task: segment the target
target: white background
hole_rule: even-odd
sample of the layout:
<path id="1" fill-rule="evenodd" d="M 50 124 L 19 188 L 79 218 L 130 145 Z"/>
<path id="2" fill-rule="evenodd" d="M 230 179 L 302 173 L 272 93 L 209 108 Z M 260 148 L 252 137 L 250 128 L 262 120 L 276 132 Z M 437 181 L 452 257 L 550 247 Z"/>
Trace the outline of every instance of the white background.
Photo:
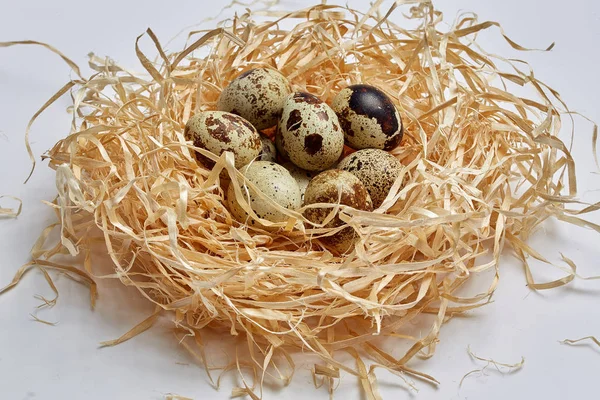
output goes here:
<path id="1" fill-rule="evenodd" d="M 204 373 L 175 341 L 167 325 L 161 325 L 116 348 L 98 349 L 98 342 L 120 336 L 149 313 L 152 308 L 115 282 L 101 282 L 98 309 L 90 311 L 87 288 L 61 276 L 57 280 L 61 295 L 58 306 L 39 315 L 45 319 L 59 323 L 53 327 L 34 322 L 29 315 L 39 303 L 34 294 L 51 295 L 40 273 L 30 273 L 18 288 L 0 297 L 0 399 L 161 399 L 170 392 L 198 399 L 228 399 L 232 381 L 227 379 L 218 393 L 209 387 Z M 412 366 L 436 377 L 442 383 L 437 389 L 418 381 L 419 394 L 405 391 L 396 379 L 383 375 L 381 390 L 385 398 L 445 399 L 570 398 L 595 399 L 600 361 L 600 349 L 589 345 L 573 347 L 559 344 L 559 340 L 600 334 L 599 281 L 576 281 L 566 288 L 538 293 L 528 290 L 520 265 L 508 255 L 502 264 L 500 286 L 491 305 L 453 320 L 443 328 L 435 357 L 427 362 L 415 361 Z M 538 78 L 553 84 L 572 108 L 600 122 L 600 45 L 600 3 L 592 0 L 551 1 L 527 0 L 482 1 L 472 0 L 446 0 L 437 2 L 450 22 L 460 10 L 475 10 L 482 20 L 500 21 L 508 34 L 524 46 L 543 48 L 555 40 L 556 46 L 552 52 L 518 54 L 499 38 L 497 30 L 481 36 L 481 43 L 494 53 L 524 58 L 533 64 Z M 86 54 L 91 51 L 101 56 L 109 55 L 124 65 L 139 69 L 134 50 L 134 38 L 150 26 L 164 42 L 184 28 L 216 14 L 226 1 L 99 1 L 61 0 L 32 2 L 0 0 L 0 41 L 30 39 L 45 41 L 61 49 L 88 72 Z M 19 266 L 28 260 L 28 252 L 41 230 L 53 220 L 51 211 L 40 202 L 54 198 L 53 171 L 41 163 L 27 186 L 22 184 L 31 166 L 24 148 L 23 131 L 30 116 L 69 79 L 70 69 L 53 54 L 36 47 L 0 48 L 0 193 L 22 197 L 25 211 L 17 220 L 0 220 L 0 287 L 9 282 Z M 560 250 L 577 263 L 582 276 L 600 275 L 600 237 L 593 232 L 553 223 L 531 240 L 535 248 L 557 261 Z M 600 185 L 591 154 L 591 124 L 578 120 L 574 153 L 577 160 L 581 199 L 598 202 Z M 35 125 L 32 132 L 33 147 L 37 157 L 68 132 L 67 97 L 50 108 Z M 462 375 L 485 364 L 470 359 L 465 348 L 469 345 L 479 355 L 510 363 L 526 358 L 525 367 L 515 374 L 501 374 L 491 368 L 487 376 L 471 376 L 458 388 Z M 300 365 L 297 377 L 288 390 L 266 392 L 266 399 L 329 398 L 325 390 L 313 390 L 306 365 Z M 356 378 L 343 374 L 337 397 L 360 398 Z M 537 279 L 555 279 L 560 274 L 534 262 Z M 309 3 L 298 1 L 284 1 L 285 6 L 298 7 Z M 367 9 L 367 2 L 350 0 L 349 4 Z M 0 206 L 10 206 L 2 198 Z"/>

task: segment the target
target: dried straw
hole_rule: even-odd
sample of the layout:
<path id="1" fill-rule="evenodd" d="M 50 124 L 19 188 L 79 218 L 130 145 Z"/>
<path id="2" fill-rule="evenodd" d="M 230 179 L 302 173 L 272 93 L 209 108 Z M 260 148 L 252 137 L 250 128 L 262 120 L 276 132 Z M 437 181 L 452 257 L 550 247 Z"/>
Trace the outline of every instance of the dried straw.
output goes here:
<path id="1" fill-rule="evenodd" d="M 570 345 L 574 345 L 578 344 L 582 342 L 589 341 L 593 343 L 597 346 L 600 347 L 600 340 L 593 336 L 589 336 L 578 339 L 566 339 L 560 342 L 560 343 Z"/>
<path id="2" fill-rule="evenodd" d="M 462 385 L 467 378 L 475 374 L 482 375 L 486 373 L 487 369 L 493 366 L 498 372 L 503 373 L 502 367 L 509 372 L 514 372 L 519 370 L 524 367 L 525 362 L 525 358 L 522 356 L 520 362 L 516 363 L 504 363 L 498 362 L 490 358 L 483 358 L 473 353 L 469 346 L 467 349 L 467 351 L 472 360 L 486 362 L 486 365 L 482 368 L 473 370 L 469 372 L 463 376 L 459 383 L 459 390 L 462 386 Z"/>
<path id="3" fill-rule="evenodd" d="M 16 197 L 12 196 L 2 195 L 0 199 L 7 198 L 11 199 L 17 202 L 18 202 L 18 204 L 17 209 L 0 207 L 0 218 L 15 218 L 19 216 L 21 214 L 22 210 L 22 200 Z"/>
<path id="4" fill-rule="evenodd" d="M 10 289 L 30 266 L 63 270 L 85 281 L 95 291 L 90 253 L 94 245 L 101 241 L 115 265 L 113 276 L 157 305 L 157 312 L 118 340 L 104 345 L 115 345 L 149 328 L 160 311 L 172 311 L 177 326 L 195 339 L 196 352 L 210 373 L 204 353 L 203 328 L 220 329 L 246 338 L 250 357 L 224 369 L 239 371 L 244 384 L 232 394 L 261 398 L 263 379 L 291 380 L 278 361 L 284 359 L 293 370 L 293 353 L 301 351 L 317 354 L 322 361 L 314 366 L 315 384 L 326 383 L 332 388 L 341 371 L 357 376 L 368 399 L 380 399 L 374 370 L 381 367 L 403 377 L 407 374 L 434 382 L 434 378 L 411 369 L 407 363 L 417 355 L 432 356 L 441 326 L 450 316 L 486 304 L 498 284 L 500 254 L 508 246 L 522 262 L 530 288 L 540 290 L 564 285 L 576 277 L 576 265 L 566 258 L 567 276 L 551 282 L 535 283 L 527 258 L 551 263 L 526 243 L 533 231 L 549 217 L 599 231 L 600 227 L 581 219 L 581 215 L 599 209 L 598 203 L 577 210 L 575 164 L 568 147 L 559 137 L 561 114 L 569 111 L 555 91 L 519 67 L 525 64 L 485 53 L 476 43 L 476 33 L 499 25 L 494 22 L 478 22 L 473 13 L 462 16 L 446 31 L 441 30 L 442 15 L 428 1 L 412 1 L 407 17 L 416 28 L 407 30 L 388 19 L 400 2 L 383 15 L 378 0 L 367 13 L 325 4 L 290 13 L 244 13 L 206 33 L 179 52 L 166 52 L 150 29 L 146 33 L 159 54 L 153 63 L 138 47 L 144 35 L 136 39 L 136 53 L 148 74 L 134 74 L 108 59 L 89 56 L 94 75 L 69 82 L 49 102 L 69 92 L 73 100 L 72 132 L 52 148 L 46 156 L 56 172 L 58 196 L 52 204 L 61 222 L 45 230 L 33 251 L 34 261 L 20 269 Z M 231 181 L 242 203 L 241 177 L 229 153 L 218 158 L 187 143 L 183 137 L 184 122 L 197 111 L 214 109 L 221 89 L 243 69 L 262 66 L 277 68 L 290 79 L 295 89 L 309 91 L 328 101 L 347 84 L 365 82 L 381 88 L 395 100 L 405 122 L 405 140 L 393 153 L 406 167 L 380 208 L 371 213 L 335 205 L 342 219 L 359 232 L 360 240 L 352 254 L 342 257 L 321 247 L 319 238 L 336 232 L 309 224 L 300 213 L 288 211 L 289 221 L 264 230 L 235 222 L 224 205 L 225 181 Z M 412 346 L 400 357 L 392 357 L 375 339 L 385 337 L 405 343 L 410 340 L 402 331 L 408 323 L 423 314 L 434 314 L 428 333 L 412 340 Z M 461 297 L 457 291 L 472 275 L 488 270 L 496 271 L 488 287 L 475 297 Z M 51 262 L 56 254 L 84 254 L 84 270 Z M 194 149 L 217 162 L 211 171 L 200 167 L 193 155 Z M 516 86 L 530 87 L 538 94 L 535 100 L 511 94 Z M 61 229 L 61 242 L 49 250 L 44 244 L 52 229 Z M 355 368 L 336 359 L 341 352 L 356 358 Z M 241 370 L 250 370 L 256 381 L 248 382 Z M 518 50 L 526 50 L 503 34 L 509 45 Z M 264 16 L 278 19 L 260 22 L 253 19 Z M 483 254 L 492 255 L 489 262 L 478 261 Z M 510 66 L 510 72 L 503 72 L 498 65 Z M 283 28 L 292 19 L 293 29 Z"/>

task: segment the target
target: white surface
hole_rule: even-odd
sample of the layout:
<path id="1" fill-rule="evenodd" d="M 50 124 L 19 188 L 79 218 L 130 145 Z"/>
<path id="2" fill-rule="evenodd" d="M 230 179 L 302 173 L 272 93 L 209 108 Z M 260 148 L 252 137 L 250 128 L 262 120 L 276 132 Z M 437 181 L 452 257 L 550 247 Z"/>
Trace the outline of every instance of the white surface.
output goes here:
<path id="1" fill-rule="evenodd" d="M 58 306 L 39 315 L 58 324 L 55 328 L 33 322 L 29 315 L 39 303 L 33 294 L 51 295 L 40 273 L 33 272 L 13 291 L 0 297 L 0 399 L 162 399 L 166 393 L 176 393 L 198 399 L 229 399 L 231 381 L 226 380 L 219 393 L 209 387 L 203 370 L 196 365 L 162 325 L 116 348 L 98 349 L 99 341 L 116 338 L 149 313 L 152 308 L 142 301 L 132 303 L 128 292 L 115 283 L 101 283 L 98 309 L 91 313 L 86 288 L 60 276 L 57 281 L 61 294 Z M 536 294 L 527 288 L 520 265 L 508 257 L 501 268 L 502 278 L 493 304 L 452 321 L 444 327 L 436 355 L 428 362 L 416 361 L 411 366 L 434 376 L 442 383 L 437 389 L 418 381 L 419 394 L 408 393 L 395 378 L 382 374 L 381 390 L 385 398 L 450 399 L 505 399 L 509 398 L 580 399 L 597 398 L 597 373 L 600 367 L 600 349 L 589 346 L 571 347 L 559 344 L 558 340 L 600 334 L 599 281 L 577 281 L 565 288 Z M 65 52 L 87 71 L 87 52 L 110 56 L 124 65 L 138 67 L 133 48 L 135 38 L 149 26 L 164 40 L 220 10 L 226 1 L 144 1 L 135 6 L 126 1 L 108 0 L 97 2 L 66 0 L 44 2 L 0 0 L 0 41 L 34 39 L 48 42 Z M 600 81 L 598 77 L 600 29 L 600 3 L 592 0 L 553 1 L 523 0 L 488 1 L 456 0 L 439 2 L 449 21 L 462 9 L 476 11 L 482 20 L 500 20 L 509 35 L 525 46 L 542 47 L 555 40 L 556 48 L 550 53 L 517 53 L 502 41 L 496 31 L 481 36 L 481 43 L 493 52 L 524 58 L 532 63 L 538 77 L 554 85 L 571 107 L 600 122 Z M 55 55 L 36 47 L 16 47 L 0 50 L 0 194 L 11 194 L 24 199 L 24 213 L 16 220 L 0 220 L 0 287 L 9 282 L 17 268 L 28 260 L 28 252 L 40 232 L 52 219 L 51 211 L 40 201 L 53 199 L 54 193 L 53 172 L 41 163 L 28 185 L 21 185 L 30 167 L 23 143 L 23 132 L 29 117 L 69 78 L 69 69 Z M 561 251 L 578 263 L 582 276 L 598 275 L 599 237 L 592 232 L 557 224 L 551 224 L 531 242 L 555 261 Z M 599 200 L 600 176 L 592 174 L 593 162 L 590 150 L 591 126 L 579 120 L 575 146 L 581 197 L 587 201 Z M 32 130 L 33 147 L 38 156 L 68 131 L 67 98 L 48 109 Z M 477 354 L 506 362 L 517 362 L 523 355 L 526 359 L 525 367 L 517 373 L 502 375 L 490 368 L 489 376 L 467 378 L 459 392 L 458 383 L 466 372 L 484 366 L 469 359 L 466 350 L 468 344 Z M 326 391 L 311 388 L 306 367 L 302 365 L 292 387 L 276 393 L 267 391 L 266 399 L 328 398 Z M 337 398 L 359 398 L 357 380 L 344 374 Z M 534 263 L 539 280 L 558 277 L 558 273 Z M 299 1 L 285 1 L 285 5 L 308 5 Z M 350 1 L 366 9 L 367 1 Z"/>

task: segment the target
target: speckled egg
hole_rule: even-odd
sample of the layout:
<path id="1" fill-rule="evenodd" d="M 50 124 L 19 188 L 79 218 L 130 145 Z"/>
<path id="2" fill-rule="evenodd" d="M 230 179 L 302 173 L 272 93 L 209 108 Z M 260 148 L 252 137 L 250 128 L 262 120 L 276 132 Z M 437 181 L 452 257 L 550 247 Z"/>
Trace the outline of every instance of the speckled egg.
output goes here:
<path id="1" fill-rule="evenodd" d="M 291 92 L 290 86 L 286 78 L 276 70 L 264 68 L 258 68 L 246 71 L 233 80 L 222 92 L 218 101 L 218 109 L 239 115 L 246 119 L 259 130 L 267 129 L 276 125 L 282 111 L 285 100 Z"/>
<path id="2" fill-rule="evenodd" d="M 262 148 L 259 155 L 259 161 L 266 161 L 277 162 L 277 153 L 275 145 L 267 136 L 261 135 Z"/>
<path id="3" fill-rule="evenodd" d="M 282 134 L 280 130 L 279 131 L 279 126 L 278 124 L 277 128 L 274 141 L 277 153 L 277 154 L 281 159 L 285 161 L 289 161 L 289 155 L 285 149 L 283 148 L 282 141 Z"/>
<path id="4" fill-rule="evenodd" d="M 261 192 L 267 197 L 284 208 L 294 210 L 300 207 L 302 203 L 301 200 L 300 190 L 296 181 L 285 168 L 273 162 L 261 161 L 255 161 L 243 168 L 241 171 L 248 180 Z M 287 221 L 288 217 L 259 196 L 257 192 L 245 185 L 241 189 L 244 196 L 257 216 L 263 219 L 273 222 L 282 222 Z M 248 222 L 254 226 L 257 222 L 253 220 L 248 220 L 249 215 L 241 207 L 236 199 L 233 185 L 230 183 L 227 193 L 227 203 L 230 211 L 237 220 L 243 223 Z"/>
<path id="5" fill-rule="evenodd" d="M 398 111 L 389 97 L 382 91 L 372 86 L 362 84 L 350 86 L 342 90 L 334 99 L 332 106 L 338 117 L 344 132 L 347 144 L 354 149 L 372 148 L 390 150 L 398 146 L 403 136 L 403 125 Z"/>
<path id="6" fill-rule="evenodd" d="M 187 121 L 184 133 L 186 140 L 193 141 L 194 146 L 204 149 L 214 154 L 219 155 L 226 151 L 232 152 L 235 156 L 235 164 L 238 169 L 247 164 L 258 156 L 262 148 L 262 144 L 259 133 L 256 130 L 248 121 L 237 115 L 220 111 L 207 111 L 196 114 Z M 208 167 L 212 167 L 215 163 L 196 152 L 197 159 Z"/>
<path id="7" fill-rule="evenodd" d="M 284 105 L 282 117 L 279 122 L 278 127 L 281 137 L 281 146 L 294 164 L 303 169 L 310 171 L 322 171 L 336 164 L 343 150 L 344 138 L 337 116 L 328 105 L 315 96 L 307 93 L 298 92 L 289 96 Z"/>
<path id="8" fill-rule="evenodd" d="M 337 169 L 333 169 L 321 173 L 311 180 L 306 190 L 303 204 L 306 206 L 312 204 L 321 203 L 336 204 L 339 200 L 340 204 L 349 206 L 359 210 L 371 211 L 373 206 L 368 192 L 365 187 L 358 178 L 349 172 Z M 324 243 L 339 252 L 344 253 L 350 251 L 358 236 L 352 227 L 347 227 L 334 235 L 321 239 Z M 312 222 L 317 223 L 322 223 L 331 212 L 332 208 L 309 208 L 304 211 L 305 217 Z M 345 223 L 336 215 L 325 227 L 339 227 Z"/>
<path id="9" fill-rule="evenodd" d="M 402 163 L 395 157 L 386 151 L 378 149 L 362 149 L 346 157 L 338 164 L 338 168 L 350 172 L 361 181 L 369 193 L 375 208 L 379 207 L 385 199 L 395 181 L 400 174 L 403 168 Z"/>
<path id="10" fill-rule="evenodd" d="M 297 182 L 301 192 L 301 197 L 303 201 L 305 192 L 310 180 L 318 173 L 307 171 L 298 167 L 294 164 L 290 162 L 285 162 L 283 165 L 284 169 L 285 167 L 291 175 Z"/>

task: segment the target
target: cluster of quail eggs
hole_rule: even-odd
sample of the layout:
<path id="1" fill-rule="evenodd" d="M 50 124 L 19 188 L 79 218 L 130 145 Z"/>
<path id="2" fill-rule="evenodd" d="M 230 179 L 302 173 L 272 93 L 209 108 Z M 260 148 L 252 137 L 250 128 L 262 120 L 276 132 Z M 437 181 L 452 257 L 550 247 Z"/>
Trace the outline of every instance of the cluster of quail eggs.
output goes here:
<path id="1" fill-rule="evenodd" d="M 387 152 L 398 146 L 403 136 L 403 127 L 399 113 L 390 98 L 379 89 L 368 85 L 353 85 L 342 90 L 334 99 L 331 106 L 309 93 L 293 92 L 287 79 L 277 70 L 258 67 L 242 73 L 223 90 L 218 101 L 218 111 L 208 111 L 197 113 L 187 121 L 185 132 L 186 140 L 192 141 L 194 146 L 218 155 L 226 151 L 234 153 L 236 166 L 250 184 L 240 188 L 246 207 L 239 203 L 235 185 L 230 184 L 227 193 L 227 205 L 232 215 L 240 222 L 260 223 L 249 217 L 248 206 L 261 219 L 277 223 L 286 221 L 288 217 L 273 204 L 292 210 L 307 206 L 303 214 L 311 223 L 322 224 L 329 217 L 328 228 L 342 227 L 345 223 L 337 216 L 330 217 L 332 206 L 319 208 L 318 204 L 339 204 L 370 212 L 381 205 L 403 168 L 399 160 Z M 346 227 L 321 240 L 324 244 L 343 254 L 352 248 L 357 236 L 352 227 Z M 197 160 L 209 168 L 212 163 L 210 159 L 197 152 Z M 260 132 L 277 126 L 273 140 Z M 345 144 L 356 151 L 342 159 Z"/>

